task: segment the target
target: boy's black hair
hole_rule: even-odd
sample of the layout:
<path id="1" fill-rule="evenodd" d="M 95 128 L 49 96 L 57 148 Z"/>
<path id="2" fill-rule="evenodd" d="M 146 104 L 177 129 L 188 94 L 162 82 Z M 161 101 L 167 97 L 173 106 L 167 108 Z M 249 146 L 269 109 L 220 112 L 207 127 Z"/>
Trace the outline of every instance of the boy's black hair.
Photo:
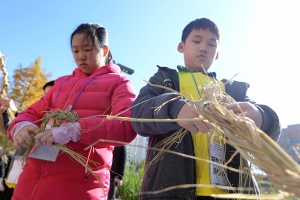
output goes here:
<path id="1" fill-rule="evenodd" d="M 47 82 L 43 87 L 44 92 L 45 91 L 46 87 L 51 86 L 53 86 L 55 81 L 54 80 Z"/>
<path id="2" fill-rule="evenodd" d="M 182 34 L 181 42 L 185 43 L 186 40 L 189 34 L 194 30 L 200 30 L 200 29 L 204 30 L 208 30 L 214 34 L 218 37 L 218 40 L 220 40 L 220 33 L 218 28 L 216 24 L 211 20 L 207 18 L 200 18 L 191 22 L 183 29 Z"/>

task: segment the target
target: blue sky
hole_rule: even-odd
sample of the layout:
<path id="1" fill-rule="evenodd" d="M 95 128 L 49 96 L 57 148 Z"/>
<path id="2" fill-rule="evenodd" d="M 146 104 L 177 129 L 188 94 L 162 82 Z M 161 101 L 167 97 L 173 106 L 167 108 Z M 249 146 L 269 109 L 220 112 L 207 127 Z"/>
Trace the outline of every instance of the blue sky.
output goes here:
<path id="1" fill-rule="evenodd" d="M 6 66 L 11 80 L 13 71 L 20 63 L 25 67 L 33 63 L 38 56 L 42 56 L 42 67 L 53 74 L 52 79 L 71 73 L 76 66 L 71 54 L 69 38 L 73 30 L 81 23 L 90 22 L 99 23 L 108 28 L 111 50 L 116 61 L 135 70 L 134 75 L 127 75 L 132 81 L 137 94 L 148 78 L 157 71 L 156 65 L 167 66 L 174 68 L 178 65 L 183 65 L 183 55 L 177 52 L 177 46 L 180 41 L 182 30 L 186 24 L 197 18 L 205 17 L 210 18 L 216 22 L 221 32 L 221 42 L 219 59 L 213 65 L 209 71 L 216 71 L 219 79 L 230 78 L 238 73 L 234 80 L 249 82 L 251 86 L 248 95 L 257 102 L 268 105 L 277 111 L 283 126 L 300 123 L 300 107 L 298 101 L 300 62 L 299 58 L 300 32 L 300 20 L 299 4 L 297 0 L 288 0 L 284 1 L 274 0 L 229 0 L 223 1 L 212 0 L 208 1 L 200 0 L 158 0 L 144 1 L 138 0 L 126 1 L 116 0 L 106 1 L 102 0 L 66 1 L 57 0 L 45 1 L 23 0 L 19 1 L 1 1 L 0 44 L 0 51 L 7 56 Z"/>

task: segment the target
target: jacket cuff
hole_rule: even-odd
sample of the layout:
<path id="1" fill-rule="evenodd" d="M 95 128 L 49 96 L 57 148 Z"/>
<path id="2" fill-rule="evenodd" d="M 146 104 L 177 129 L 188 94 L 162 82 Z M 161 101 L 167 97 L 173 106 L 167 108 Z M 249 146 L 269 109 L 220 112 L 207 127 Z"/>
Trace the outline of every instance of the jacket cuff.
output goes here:
<path id="1" fill-rule="evenodd" d="M 37 126 L 31 122 L 27 121 L 24 121 L 17 123 L 12 129 L 10 133 L 12 134 L 10 135 L 12 140 L 14 141 L 14 139 L 16 136 L 20 131 L 20 130 L 26 126 L 32 126 L 38 128 L 38 126 Z"/>
<path id="2" fill-rule="evenodd" d="M 50 130 L 52 130 L 52 134 L 56 143 L 63 145 L 67 143 L 71 140 L 74 142 L 76 142 L 80 140 L 81 134 L 80 130 L 80 126 L 79 122 L 70 123 L 69 121 L 69 123 L 65 123 L 58 127 L 54 127 Z"/>
<path id="3" fill-rule="evenodd" d="M 179 113 L 179 112 L 185 103 L 189 101 L 187 99 L 183 99 L 181 100 L 176 101 L 176 103 L 172 104 L 172 107 L 169 111 L 169 115 L 171 119 L 177 119 L 177 117 Z"/>
<path id="4" fill-rule="evenodd" d="M 278 116 L 277 115 L 271 108 L 265 105 L 255 104 L 255 105 L 261 112 L 263 117 L 263 121 L 262 125 L 261 130 L 270 136 L 273 140 L 277 141 L 279 139 L 281 132 L 281 127 Z"/>
<path id="5" fill-rule="evenodd" d="M 261 107 L 257 105 L 254 106 L 261 112 L 262 116 L 262 121 L 263 119 L 262 125 L 263 126 L 259 127 L 262 131 L 266 133 L 267 132 L 269 128 L 268 128 L 270 123 L 270 119 L 269 118 Z"/>

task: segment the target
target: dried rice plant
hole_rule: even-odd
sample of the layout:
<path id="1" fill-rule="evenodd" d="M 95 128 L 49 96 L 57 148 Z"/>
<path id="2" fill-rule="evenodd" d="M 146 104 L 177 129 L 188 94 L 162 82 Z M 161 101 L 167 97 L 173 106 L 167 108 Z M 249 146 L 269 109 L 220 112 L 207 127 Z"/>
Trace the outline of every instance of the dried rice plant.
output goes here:
<path id="1" fill-rule="evenodd" d="M 55 119 L 54 122 L 51 127 L 59 127 L 62 123 L 63 122 L 77 122 L 79 121 L 77 113 L 73 112 L 70 112 L 70 111 L 72 107 L 71 105 L 67 107 L 65 111 L 58 109 L 54 112 L 47 112 L 42 119 L 38 120 L 42 122 L 39 129 L 39 133 L 47 130 L 46 126 L 51 119 Z M 85 168 L 86 168 L 88 172 L 92 174 L 100 184 L 100 187 L 104 187 L 100 179 L 97 174 L 94 173 L 92 168 L 91 167 L 92 165 L 97 166 L 101 165 L 100 164 L 95 162 L 72 150 L 63 145 L 61 145 L 56 143 L 52 145 L 56 147 L 58 147 L 57 148 L 71 157 L 75 160 Z M 25 154 L 29 153 L 32 147 L 30 147 Z"/>
<path id="2" fill-rule="evenodd" d="M 9 87 L 8 80 L 8 76 L 7 72 L 5 68 L 4 57 L 4 56 L 0 51 L 0 69 L 3 75 L 1 88 L 0 91 L 0 99 L 2 99 L 6 93 L 6 91 Z M 5 130 L 3 118 L 2 112 L 0 112 L 0 143 L 2 148 L 5 148 L 6 146 L 7 139 L 5 137 L 6 132 Z"/>
<path id="3" fill-rule="evenodd" d="M 168 137 L 158 143 L 155 147 L 155 148 L 157 152 L 155 155 L 155 156 L 150 162 L 145 164 L 144 172 L 145 170 L 145 172 L 149 170 L 151 167 L 152 166 L 161 159 L 170 148 L 172 145 L 177 143 L 178 144 L 180 143 L 182 138 L 187 132 L 187 130 L 181 129 L 179 130 L 173 134 L 172 133 L 172 137 Z M 150 148 L 149 149 L 150 151 Z"/>
<path id="4" fill-rule="evenodd" d="M 254 122 L 244 116 L 238 116 L 230 110 L 227 110 L 225 106 L 232 101 L 231 97 L 223 93 L 218 85 L 208 85 L 199 90 L 205 94 L 202 105 L 196 108 L 200 118 L 192 119 L 162 119 L 158 120 L 148 119 L 137 119 L 122 117 L 106 116 L 106 120 L 136 121 L 139 122 L 169 122 L 189 120 L 201 121 L 206 120 L 217 130 L 223 133 L 226 137 L 226 142 L 236 148 L 243 158 L 248 160 L 257 166 L 265 172 L 273 186 L 278 190 L 280 194 L 270 197 L 238 194 L 212 195 L 219 198 L 250 199 L 280 199 L 288 197 L 300 196 L 300 166 L 267 135 L 255 126 Z M 77 116 L 70 116 L 68 111 L 58 111 L 55 113 L 48 112 L 43 119 L 40 131 L 44 130 L 47 123 L 51 118 L 56 118 L 54 126 L 58 126 L 64 121 L 74 122 L 79 120 Z M 165 152 L 178 154 L 178 155 L 190 157 L 181 153 L 168 151 L 168 147 L 176 142 L 179 142 L 185 132 L 181 132 L 166 140 L 158 144 L 157 148 L 151 149 L 159 151 L 157 159 L 161 158 Z M 55 146 L 72 157 L 85 167 L 95 176 L 97 180 L 101 183 L 99 179 L 86 164 L 87 157 L 85 158 L 62 145 L 55 144 Z M 195 184 L 192 184 L 180 187 L 195 187 Z M 105 140 L 100 140 L 95 142 L 96 143 Z M 228 168 L 225 163 L 224 168 Z M 160 112 L 158 107 L 156 111 Z M 219 163 L 212 163 L 217 165 Z M 95 144 L 92 144 L 89 148 Z M 194 159 L 199 159 L 194 157 Z"/>
<path id="5" fill-rule="evenodd" d="M 223 93 L 219 85 L 209 85 L 200 88 L 200 91 L 204 93 L 203 104 L 199 107 L 195 107 L 200 117 L 196 119 L 138 119 L 122 117 L 107 116 L 107 120 L 117 120 L 143 122 L 169 122 L 189 120 L 201 121 L 204 120 L 210 123 L 214 128 L 216 130 L 223 133 L 226 137 L 225 141 L 236 149 L 240 153 L 243 158 L 249 161 L 266 173 L 270 182 L 279 193 L 275 195 L 262 195 L 230 194 L 215 194 L 211 196 L 219 198 L 244 199 L 279 199 L 290 198 L 300 196 L 300 166 L 274 141 L 265 133 L 258 128 L 252 120 L 244 116 L 238 116 L 232 110 L 227 110 L 225 106 L 234 101 L 231 97 Z M 180 142 L 181 134 L 175 134 L 160 143 L 156 147 L 151 149 L 159 152 L 157 157 L 151 162 L 147 169 L 167 152 L 178 154 L 175 152 L 168 151 L 168 147 L 176 142 Z M 193 187 L 201 187 L 201 185 L 190 184 L 186 185 L 175 186 L 171 188 L 166 188 L 160 191 L 148 192 L 152 194 L 178 188 Z M 151 85 L 155 87 L 162 87 L 149 83 Z M 229 188 L 223 187 L 223 189 L 231 189 Z M 182 156 L 190 157 L 191 156 L 183 155 Z M 224 168 L 226 168 L 226 162 Z"/>
<path id="6" fill-rule="evenodd" d="M 73 112 L 70 112 L 71 108 L 71 106 L 70 106 L 64 111 L 58 109 L 54 112 L 47 112 L 42 119 L 41 119 L 36 122 L 41 122 L 41 124 L 39 130 L 37 134 L 43 132 L 47 130 L 46 126 L 51 119 L 55 119 L 54 122 L 51 127 L 58 127 L 60 126 L 62 122 L 75 122 L 79 121 L 77 113 Z M 99 183 L 101 188 L 103 185 L 100 179 L 97 174 L 94 173 L 92 167 L 90 166 L 99 166 L 100 164 L 93 161 L 74 151 L 63 145 L 61 145 L 56 143 L 52 145 L 56 147 L 60 150 L 60 151 L 67 154 L 68 155 L 84 167 L 88 172 L 94 176 Z M 0 156 L 2 156 L 9 152 L 9 151 L 14 150 L 14 147 L 7 149 L 4 151 L 0 152 Z M 30 146 L 26 151 L 24 155 L 24 159 L 27 159 L 26 158 L 30 152 L 33 146 Z M 31 137 L 34 139 L 35 134 L 37 133 L 31 133 Z"/>
<path id="7" fill-rule="evenodd" d="M 2 152 L 8 152 L 7 149 L 10 150 L 12 146 L 13 146 L 11 141 L 8 138 L 6 134 L 6 131 L 4 126 L 4 122 L 2 110 L 1 109 L 0 116 L 0 147 Z M 2 73 L 3 77 L 2 78 L 2 82 L 0 92 L 0 99 L 2 99 L 5 95 L 9 87 L 8 78 L 8 74 L 5 68 L 4 56 L 0 51 L 0 69 Z M 10 108 L 5 109 L 7 110 L 8 118 L 12 121 L 15 117 Z M 8 161 L 7 155 L 6 154 L 0 155 L 1 159 L 3 160 L 6 165 Z"/>
<path id="8" fill-rule="evenodd" d="M 265 133 L 255 126 L 254 122 L 245 116 L 238 116 L 231 111 L 228 110 L 217 101 L 211 87 L 202 87 L 201 90 L 205 95 L 206 102 L 199 108 L 199 113 L 212 124 L 221 128 L 227 139 L 226 142 L 236 148 L 241 155 L 252 163 L 257 166 L 267 174 L 269 180 L 278 191 L 286 192 L 288 196 L 300 196 L 300 167 L 282 148 Z M 218 197 L 221 195 L 216 195 L 214 196 Z"/>
<path id="9" fill-rule="evenodd" d="M 3 76 L 2 81 L 2 85 L 1 85 L 2 87 L 0 93 L 0 97 L 3 98 L 6 93 L 8 88 L 9 88 L 8 78 L 8 74 L 5 68 L 4 57 L 2 53 L 0 51 L 0 69 L 2 73 Z"/>

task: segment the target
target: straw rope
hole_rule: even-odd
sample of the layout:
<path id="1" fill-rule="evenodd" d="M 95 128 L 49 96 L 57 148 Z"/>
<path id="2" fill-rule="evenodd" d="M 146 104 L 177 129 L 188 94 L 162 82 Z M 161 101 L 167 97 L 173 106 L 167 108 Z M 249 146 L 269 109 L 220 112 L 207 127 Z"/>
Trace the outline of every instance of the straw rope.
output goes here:
<path id="1" fill-rule="evenodd" d="M 8 138 L 6 134 L 6 130 L 4 124 L 3 114 L 4 113 L 0 112 L 0 147 L 2 148 L 1 151 L 4 152 L 9 152 L 6 150 L 10 148 L 13 146 L 11 141 Z M 2 73 L 3 77 L 2 78 L 2 82 L 0 92 L 0 99 L 2 99 L 5 95 L 9 87 L 8 78 L 8 74 L 5 68 L 4 56 L 0 51 L 0 69 Z M 15 117 L 10 108 L 7 108 L 6 111 L 10 120 L 13 120 Z M 4 155 L 1 155 L 1 158 L 4 162 L 6 164 L 8 163 L 8 159 L 6 154 L 2 154 Z"/>
<path id="2" fill-rule="evenodd" d="M 2 87 L 0 91 L 0 97 L 3 98 L 6 93 L 8 88 L 9 88 L 8 78 L 8 74 L 5 68 L 4 57 L 2 53 L 0 51 L 0 69 L 2 72 L 3 76 L 2 81 L 2 85 L 1 85 Z"/>
<path id="3" fill-rule="evenodd" d="M 52 127 L 59 127 L 62 123 L 63 122 L 70 122 L 70 123 L 79 121 L 77 113 L 73 112 L 70 112 L 70 111 L 72 107 L 71 105 L 67 107 L 65 111 L 58 109 L 54 112 L 47 112 L 42 119 L 41 119 L 36 122 L 41 121 L 42 123 L 39 129 L 39 133 L 46 131 L 46 126 L 51 119 L 55 119 L 53 125 L 52 123 Z M 103 185 L 98 175 L 94 173 L 94 172 L 91 166 L 99 166 L 100 164 L 93 161 L 74 151 L 66 147 L 66 146 L 55 143 L 53 146 L 57 147 L 57 148 L 71 157 L 75 160 L 85 168 L 86 168 L 88 172 L 94 176 L 99 183 L 101 188 Z M 26 151 L 29 153 L 32 147 L 31 147 Z M 33 136 L 35 135 L 34 133 Z"/>
<path id="4" fill-rule="evenodd" d="M 2 86 L 0 92 L 0 98 L 1 100 L 4 96 L 6 92 L 6 89 L 9 87 L 7 77 L 7 73 L 5 68 L 4 57 L 2 53 L 0 51 L 0 69 L 3 75 L 2 82 Z M 6 132 L 5 130 L 3 118 L 2 112 L 0 112 L 0 141 L 2 148 L 5 148 L 5 142 L 6 144 L 5 138 L 4 136 Z"/>
<path id="5" fill-rule="evenodd" d="M 39 133 L 43 132 L 46 130 L 46 126 L 50 120 L 51 119 L 55 119 L 53 125 L 52 123 L 52 127 L 58 127 L 60 126 L 62 122 L 70 122 L 70 123 L 79 121 L 77 113 L 73 112 L 70 112 L 71 108 L 71 106 L 70 106 L 64 111 L 58 109 L 54 112 L 47 112 L 42 119 L 35 121 L 38 122 L 42 122 L 38 131 L 38 133 L 30 133 L 30 134 L 33 140 L 34 136 Z M 62 145 L 55 143 L 52 145 L 58 148 L 58 149 L 72 158 L 85 168 L 88 172 L 94 176 L 99 183 L 101 188 L 103 188 L 103 185 L 98 175 L 93 172 L 92 166 L 98 167 L 100 164 L 91 160 L 76 152 L 63 145 Z M 0 156 L 4 155 L 10 151 L 15 149 L 14 147 L 10 147 L 0 152 Z M 30 146 L 26 151 L 24 155 L 24 161 L 30 152 L 33 146 Z"/>

